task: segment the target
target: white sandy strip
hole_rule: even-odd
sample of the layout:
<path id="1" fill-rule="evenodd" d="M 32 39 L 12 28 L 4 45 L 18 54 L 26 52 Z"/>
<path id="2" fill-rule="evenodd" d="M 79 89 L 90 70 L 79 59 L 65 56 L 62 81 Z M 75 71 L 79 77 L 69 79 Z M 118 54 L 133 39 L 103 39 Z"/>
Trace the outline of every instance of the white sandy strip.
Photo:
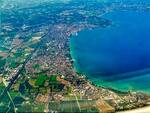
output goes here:
<path id="1" fill-rule="evenodd" d="M 127 111 L 121 112 L 116 112 L 119 113 L 150 113 L 150 106 L 145 107 L 141 108 L 140 108 Z"/>

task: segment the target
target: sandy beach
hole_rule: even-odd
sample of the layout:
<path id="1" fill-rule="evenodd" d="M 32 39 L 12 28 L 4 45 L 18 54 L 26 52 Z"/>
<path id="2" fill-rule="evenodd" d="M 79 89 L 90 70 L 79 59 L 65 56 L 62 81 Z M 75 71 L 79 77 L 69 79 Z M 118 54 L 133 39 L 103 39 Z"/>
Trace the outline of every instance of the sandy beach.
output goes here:
<path id="1" fill-rule="evenodd" d="M 150 106 L 146 106 L 146 107 L 135 109 L 127 111 L 119 112 L 116 113 L 150 113 Z"/>

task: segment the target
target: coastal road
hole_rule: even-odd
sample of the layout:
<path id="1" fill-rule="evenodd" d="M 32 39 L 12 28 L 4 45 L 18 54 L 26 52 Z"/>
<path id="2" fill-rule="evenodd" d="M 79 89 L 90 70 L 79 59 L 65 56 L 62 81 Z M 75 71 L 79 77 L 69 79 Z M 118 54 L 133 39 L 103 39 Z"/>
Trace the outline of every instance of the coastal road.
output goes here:
<path id="1" fill-rule="evenodd" d="M 150 106 L 146 106 L 146 107 L 135 109 L 127 111 L 119 112 L 116 113 L 150 113 Z"/>

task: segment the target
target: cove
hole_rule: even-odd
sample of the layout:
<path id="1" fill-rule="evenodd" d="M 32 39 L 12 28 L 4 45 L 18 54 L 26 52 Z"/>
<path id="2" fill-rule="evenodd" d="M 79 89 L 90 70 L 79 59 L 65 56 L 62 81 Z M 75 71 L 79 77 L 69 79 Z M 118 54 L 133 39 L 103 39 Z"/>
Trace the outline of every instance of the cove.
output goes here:
<path id="1" fill-rule="evenodd" d="M 70 41 L 71 55 L 74 60 L 74 66 L 76 71 L 84 74 L 95 84 L 100 86 L 107 87 L 123 91 L 133 90 L 134 91 L 150 92 L 150 83 L 149 85 L 150 79 L 150 12 L 126 11 L 120 11 L 116 10 L 104 15 L 103 17 L 112 21 L 113 25 L 109 27 L 93 29 L 93 30 L 86 29 L 80 32 L 79 32 L 77 36 L 71 36 Z"/>

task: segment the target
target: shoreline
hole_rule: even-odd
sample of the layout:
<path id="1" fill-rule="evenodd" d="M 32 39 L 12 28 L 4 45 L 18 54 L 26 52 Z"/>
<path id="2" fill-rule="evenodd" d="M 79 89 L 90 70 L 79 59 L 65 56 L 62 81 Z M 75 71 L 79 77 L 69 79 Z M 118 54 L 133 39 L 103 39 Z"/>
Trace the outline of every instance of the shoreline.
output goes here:
<path id="1" fill-rule="evenodd" d="M 72 66 L 75 70 L 77 74 L 78 73 L 79 76 L 82 75 L 84 76 L 86 81 L 87 81 L 93 85 L 98 88 L 102 88 L 107 89 L 114 92 L 118 94 L 124 94 L 125 95 L 130 93 L 131 92 L 136 92 L 140 93 L 147 94 L 146 92 L 134 91 L 129 91 L 131 90 L 126 91 L 122 91 L 114 88 L 112 87 L 107 87 L 100 85 L 94 83 L 94 81 L 90 80 L 88 76 L 85 74 L 81 72 L 78 72 L 77 67 L 73 67 L 76 66 L 74 64 L 74 60 L 73 59 L 75 58 L 72 58 L 74 54 L 70 53 L 73 52 L 71 50 L 70 44 L 69 47 L 70 54 L 69 57 L 71 61 Z M 150 96 L 150 93 L 149 94 Z"/>

